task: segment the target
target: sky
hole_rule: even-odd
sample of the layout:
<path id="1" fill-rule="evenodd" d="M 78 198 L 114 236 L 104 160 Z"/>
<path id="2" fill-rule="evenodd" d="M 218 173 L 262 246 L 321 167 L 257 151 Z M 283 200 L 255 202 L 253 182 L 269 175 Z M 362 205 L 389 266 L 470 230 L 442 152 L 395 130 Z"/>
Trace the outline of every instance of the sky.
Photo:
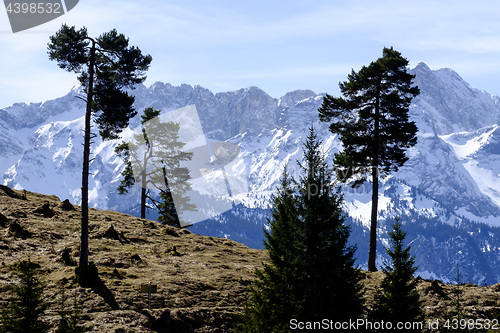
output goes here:
<path id="1" fill-rule="evenodd" d="M 78 28 L 86 26 L 90 35 L 95 37 L 114 28 L 128 37 L 131 43 L 154 58 L 145 83 L 147 87 L 158 81 L 178 85 L 183 83 L 203 86 L 215 93 L 256 86 L 276 98 L 290 91 L 309 88 L 317 93 L 339 94 L 338 83 L 345 80 L 352 69 L 358 70 L 381 56 L 383 47 L 393 47 L 409 60 L 411 68 L 423 60 L 431 69 L 452 68 L 473 87 L 500 96 L 500 0 L 411 1 L 391 0 L 261 0 L 245 1 L 223 0 L 107 0 L 81 0 L 75 8 L 59 18 L 23 32 L 12 33 L 6 11 L 0 7 L 0 109 L 18 102 L 39 102 L 63 96 L 77 83 L 76 74 L 65 72 L 47 57 L 47 45 L 50 37 L 65 23 Z"/>

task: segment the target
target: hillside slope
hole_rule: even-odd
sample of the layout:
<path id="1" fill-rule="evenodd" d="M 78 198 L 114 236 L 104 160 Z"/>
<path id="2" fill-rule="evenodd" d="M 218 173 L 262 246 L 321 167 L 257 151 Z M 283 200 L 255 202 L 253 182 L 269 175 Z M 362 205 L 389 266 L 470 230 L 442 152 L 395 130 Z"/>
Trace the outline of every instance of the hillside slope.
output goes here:
<path id="1" fill-rule="evenodd" d="M 153 222 L 116 212 L 91 209 L 89 213 L 90 219 L 90 259 L 96 263 L 103 283 L 99 287 L 83 289 L 74 282 L 74 263 L 78 262 L 80 208 L 59 200 L 56 196 L 48 196 L 26 191 L 17 191 L 0 185 L 0 310 L 6 307 L 12 286 L 16 281 L 12 266 L 19 261 L 29 259 L 40 266 L 41 277 L 46 285 L 46 300 L 50 305 L 46 318 L 54 327 L 57 323 L 61 286 L 70 297 L 68 306 L 75 294 L 82 315 L 81 320 L 89 332 L 230 332 L 235 317 L 242 309 L 248 294 L 254 270 L 267 260 L 267 253 L 263 250 L 254 250 L 231 240 L 196 235 L 184 229 L 176 229 Z M 500 305 L 500 284 L 488 287 L 480 287 L 473 285 L 461 286 L 465 293 L 463 303 L 470 319 L 492 317 Z M 440 318 L 451 305 L 453 286 L 422 280 L 418 287 L 425 302 L 425 310 L 430 318 Z M 384 274 L 378 273 L 366 274 L 366 296 L 369 301 Z M 152 296 L 152 310 L 147 310 L 147 295 L 139 293 L 139 286 L 150 282 L 158 286 L 158 293 Z M 65 259 L 63 253 L 69 254 Z"/>
<path id="2" fill-rule="evenodd" d="M 2 186 L 0 190 L 0 261 L 0 309 L 7 305 L 7 294 L 15 277 L 10 267 L 18 261 L 29 259 L 41 266 L 42 278 L 47 284 L 47 299 L 51 304 L 49 312 L 51 322 L 57 321 L 59 285 L 72 290 L 68 295 L 76 293 L 85 324 L 95 332 L 137 332 L 139 328 L 143 332 L 155 331 L 159 328 L 170 328 L 172 332 L 189 332 L 203 326 L 206 332 L 216 331 L 220 332 L 227 331 L 235 314 L 240 311 L 246 297 L 249 283 L 253 278 L 253 269 L 267 257 L 264 251 L 253 250 L 233 241 L 195 235 L 186 230 L 179 230 L 116 212 L 90 210 L 90 260 L 95 262 L 104 285 L 94 289 L 78 288 L 74 280 L 74 266 L 65 264 L 61 254 L 68 248 L 72 260 L 78 262 L 80 209 L 77 205 L 74 210 L 65 210 L 58 198 L 27 192 L 14 191 Z M 147 311 L 147 295 L 139 292 L 140 285 L 149 283 L 158 285 L 158 293 L 152 296 L 152 311 Z M 48 209 L 41 207 L 48 202 Z"/>

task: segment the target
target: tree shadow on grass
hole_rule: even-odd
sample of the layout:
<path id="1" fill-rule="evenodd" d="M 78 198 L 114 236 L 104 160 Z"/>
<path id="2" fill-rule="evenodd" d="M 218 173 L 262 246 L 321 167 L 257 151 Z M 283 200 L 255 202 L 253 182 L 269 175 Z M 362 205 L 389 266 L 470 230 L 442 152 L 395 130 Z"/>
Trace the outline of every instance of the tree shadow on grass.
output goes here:
<path id="1" fill-rule="evenodd" d="M 98 274 L 97 268 L 93 262 L 90 262 L 86 273 L 82 275 L 80 274 L 79 267 L 76 267 L 75 271 L 77 280 L 81 287 L 88 288 L 92 289 L 95 293 L 103 298 L 103 299 L 111 308 L 113 310 L 120 309 L 114 295 L 101 279 Z"/>
<path id="2" fill-rule="evenodd" d="M 193 319 L 179 314 L 178 312 L 174 311 L 174 313 L 169 309 L 165 309 L 157 311 L 146 310 L 138 311 L 138 313 L 142 314 L 147 317 L 149 322 L 151 326 L 151 330 L 158 333 L 189 333 L 194 331 L 192 324 Z"/>
<path id="3" fill-rule="evenodd" d="M 120 308 L 113 294 L 110 289 L 106 286 L 102 280 L 100 280 L 100 281 L 97 285 L 91 286 L 91 289 L 97 294 L 103 298 L 106 303 L 110 306 L 112 310 L 116 310 Z"/>

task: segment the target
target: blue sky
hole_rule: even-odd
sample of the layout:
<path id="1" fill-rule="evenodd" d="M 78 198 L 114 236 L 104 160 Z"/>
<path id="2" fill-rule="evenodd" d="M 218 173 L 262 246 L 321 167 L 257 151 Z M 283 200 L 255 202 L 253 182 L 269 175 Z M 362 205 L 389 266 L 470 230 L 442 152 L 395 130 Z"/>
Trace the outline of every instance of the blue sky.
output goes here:
<path id="1" fill-rule="evenodd" d="M 200 85 L 215 92 L 234 90 L 250 86 L 258 86 L 274 98 L 298 88 L 338 95 L 338 82 L 344 80 L 352 68 L 356 70 L 381 56 L 383 46 L 392 46 L 409 59 L 411 68 L 421 60 L 434 69 L 445 67 L 452 68 L 474 87 L 500 96 L 500 1 L 447 1 L 343 0 L 231 1 L 172 0 L 114 1 L 80 0 L 79 4 L 67 14 L 43 25 L 15 34 L 11 32 L 6 12 L 0 8 L 0 108 L 19 102 L 37 102 L 63 96 L 76 84 L 76 76 L 59 69 L 56 63 L 48 60 L 46 49 L 49 38 L 65 23 L 79 27 L 86 26 L 93 37 L 114 28 L 130 37 L 130 42 L 153 56 L 153 62 L 145 84 L 149 86 L 157 81 L 179 84 Z"/>

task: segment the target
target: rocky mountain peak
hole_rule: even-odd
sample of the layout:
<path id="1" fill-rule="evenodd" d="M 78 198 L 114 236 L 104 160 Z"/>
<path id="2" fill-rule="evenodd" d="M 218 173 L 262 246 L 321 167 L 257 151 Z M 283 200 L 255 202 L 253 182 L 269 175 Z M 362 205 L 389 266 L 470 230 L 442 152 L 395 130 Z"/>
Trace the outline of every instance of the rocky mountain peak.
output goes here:
<path id="1" fill-rule="evenodd" d="M 419 108 L 422 113 L 434 124 L 434 128 L 437 133 L 441 135 L 464 131 L 473 131 L 483 127 L 499 123 L 500 119 L 500 108 L 496 100 L 490 94 L 471 87 L 455 71 L 446 68 L 434 71 L 429 68 L 425 63 L 421 62 L 411 72 L 416 75 L 415 84 L 420 88 L 421 94 L 415 98 L 414 102 Z"/>
<path id="2" fill-rule="evenodd" d="M 417 145 L 408 151 L 409 160 L 401 170 L 380 182 L 380 221 L 388 221 L 396 215 L 407 217 L 412 228 L 410 234 L 423 245 L 418 251 L 426 250 L 430 259 L 418 265 L 438 277 L 449 277 L 442 265 L 433 264 L 432 259 L 447 246 L 447 251 L 457 250 L 457 244 L 451 236 L 437 243 L 431 239 L 440 230 L 467 240 L 468 251 L 463 251 L 463 263 L 483 261 L 489 263 L 478 267 L 468 265 L 470 278 L 476 281 L 496 280 L 500 269 L 495 227 L 499 225 L 500 199 L 498 131 L 494 125 L 498 124 L 500 111 L 499 99 L 471 87 L 453 70 L 432 70 L 423 62 L 411 70 L 422 93 L 411 103 L 410 116 L 419 129 Z M 262 229 L 269 214 L 268 208 L 285 164 L 294 170 L 302 156 L 302 143 L 311 124 L 316 128 L 329 163 L 341 147 L 338 138 L 328 131 L 328 124 L 319 122 L 317 111 L 323 97 L 310 90 L 300 90 L 288 93 L 276 100 L 257 87 L 250 87 L 230 92 L 214 93 L 200 86 L 178 85 L 158 82 L 149 87 L 140 84 L 130 92 L 136 96 L 135 107 L 139 114 L 131 122 L 131 129 L 140 125 L 140 115 L 147 106 L 167 112 L 195 104 L 205 136 L 212 141 L 238 140 L 243 160 L 234 167 L 246 172 L 248 191 L 237 198 L 242 201 L 223 216 L 195 225 L 202 232 L 227 236 L 257 247 L 262 245 Z M 73 90 L 70 94 L 55 100 L 33 104 L 18 104 L 0 111 L 0 164 L 5 185 L 69 198 L 76 203 L 80 202 L 81 157 L 84 102 L 74 96 L 82 91 Z M 97 137 L 92 147 L 94 158 L 91 165 L 90 192 L 90 205 L 97 208 L 109 209 L 135 214 L 138 204 L 135 191 L 126 197 L 118 195 L 116 189 L 124 162 L 112 153 L 117 141 L 102 142 Z M 366 189 L 345 189 L 346 212 L 358 228 L 354 237 L 361 237 L 369 220 L 371 196 L 368 183 Z M 463 225 L 472 226 L 469 233 L 458 228 Z M 420 226 L 426 223 L 436 228 L 431 231 Z M 483 226 L 476 222 L 488 223 L 490 230 Z M 359 240 L 360 250 L 365 242 Z M 359 255 L 363 261 L 364 249 Z M 448 256 L 442 260 L 453 260 Z"/>
<path id="3" fill-rule="evenodd" d="M 279 102 L 279 107 L 284 108 L 292 106 L 301 101 L 317 96 L 317 94 L 311 90 L 306 89 L 308 90 L 298 90 L 284 94 L 280 99 Z"/>

